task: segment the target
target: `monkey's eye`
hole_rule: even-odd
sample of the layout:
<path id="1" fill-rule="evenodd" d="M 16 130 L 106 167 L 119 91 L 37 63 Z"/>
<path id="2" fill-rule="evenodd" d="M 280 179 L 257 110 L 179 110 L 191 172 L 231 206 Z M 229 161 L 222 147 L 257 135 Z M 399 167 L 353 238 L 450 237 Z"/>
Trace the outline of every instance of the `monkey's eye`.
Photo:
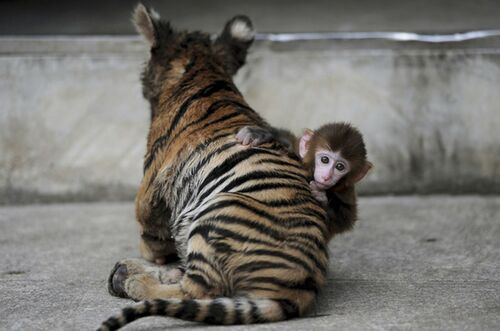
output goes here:
<path id="1" fill-rule="evenodd" d="M 337 163 L 335 167 L 336 169 L 340 171 L 344 171 L 345 169 L 345 165 L 342 163 Z"/>
<path id="2" fill-rule="evenodd" d="M 328 164 L 329 162 L 329 158 L 326 156 L 322 156 L 321 158 L 321 162 L 324 164 Z"/>

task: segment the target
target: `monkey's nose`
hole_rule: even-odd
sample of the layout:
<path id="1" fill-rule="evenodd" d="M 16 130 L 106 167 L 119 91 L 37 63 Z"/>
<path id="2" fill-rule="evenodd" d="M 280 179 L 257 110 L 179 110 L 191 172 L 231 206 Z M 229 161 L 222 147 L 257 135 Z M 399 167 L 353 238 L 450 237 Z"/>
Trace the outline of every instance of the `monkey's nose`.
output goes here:
<path id="1" fill-rule="evenodd" d="M 322 176 L 323 181 L 326 182 L 330 180 L 331 179 L 331 175 L 325 175 L 327 176 Z"/>

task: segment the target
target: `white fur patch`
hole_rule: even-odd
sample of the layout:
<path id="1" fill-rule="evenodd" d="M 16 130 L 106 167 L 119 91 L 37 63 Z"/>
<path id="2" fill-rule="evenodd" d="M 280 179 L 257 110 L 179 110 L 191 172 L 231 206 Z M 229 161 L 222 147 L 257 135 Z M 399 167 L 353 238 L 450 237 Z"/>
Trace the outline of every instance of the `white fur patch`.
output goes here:
<path id="1" fill-rule="evenodd" d="M 151 18 L 155 21 L 159 21 L 160 20 L 160 16 L 158 12 L 157 12 L 152 8 L 150 8 L 150 14 Z"/>
<path id="2" fill-rule="evenodd" d="M 245 21 L 239 20 L 237 20 L 232 23 L 230 31 L 232 37 L 243 41 L 248 41 L 254 38 L 255 32 Z"/>

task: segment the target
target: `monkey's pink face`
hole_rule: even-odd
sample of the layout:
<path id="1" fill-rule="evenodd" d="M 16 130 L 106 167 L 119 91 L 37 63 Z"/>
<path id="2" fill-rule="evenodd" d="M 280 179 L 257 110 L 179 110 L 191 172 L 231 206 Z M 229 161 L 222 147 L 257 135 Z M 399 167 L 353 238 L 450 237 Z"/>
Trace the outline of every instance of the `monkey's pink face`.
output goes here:
<path id="1" fill-rule="evenodd" d="M 334 186 L 342 177 L 349 173 L 350 169 L 350 165 L 348 161 L 341 156 L 339 152 L 333 152 L 329 150 L 318 150 L 315 155 L 315 162 L 314 179 L 320 188 L 324 190 Z"/>

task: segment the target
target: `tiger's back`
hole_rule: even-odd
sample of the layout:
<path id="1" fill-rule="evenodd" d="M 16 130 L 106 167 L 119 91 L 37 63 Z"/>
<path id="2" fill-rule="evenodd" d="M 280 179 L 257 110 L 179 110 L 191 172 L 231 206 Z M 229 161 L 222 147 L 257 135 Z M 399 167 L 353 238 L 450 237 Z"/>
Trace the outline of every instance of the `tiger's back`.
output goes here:
<path id="1" fill-rule="evenodd" d="M 114 294 L 119 292 L 136 300 L 149 299 L 102 324 L 102 330 L 117 328 L 137 318 L 155 314 L 220 324 L 268 322 L 286 319 L 303 314 L 310 306 L 324 281 L 328 262 L 327 243 L 330 238 L 324 211 L 312 197 L 305 172 L 299 159 L 274 143 L 254 148 L 238 144 L 234 134 L 246 125 L 267 125 L 245 102 L 230 78 L 244 62 L 246 51 L 253 39 L 251 24 L 246 17 L 236 17 L 228 22 L 222 34 L 213 43 L 201 33 L 178 34 L 141 4 L 136 10 L 135 19 L 138 29 L 152 45 L 151 58 L 143 76 L 144 93 L 151 103 L 152 120 L 144 166 L 145 173 L 136 200 L 136 214 L 141 230 L 141 252 L 144 258 L 154 261 L 162 255 L 177 254 L 186 270 L 178 284 L 164 284 L 161 278 L 129 270 L 143 270 L 126 264 L 127 275 L 116 289 L 109 289 Z M 116 267 L 111 277 L 111 287 L 115 286 Z"/>

